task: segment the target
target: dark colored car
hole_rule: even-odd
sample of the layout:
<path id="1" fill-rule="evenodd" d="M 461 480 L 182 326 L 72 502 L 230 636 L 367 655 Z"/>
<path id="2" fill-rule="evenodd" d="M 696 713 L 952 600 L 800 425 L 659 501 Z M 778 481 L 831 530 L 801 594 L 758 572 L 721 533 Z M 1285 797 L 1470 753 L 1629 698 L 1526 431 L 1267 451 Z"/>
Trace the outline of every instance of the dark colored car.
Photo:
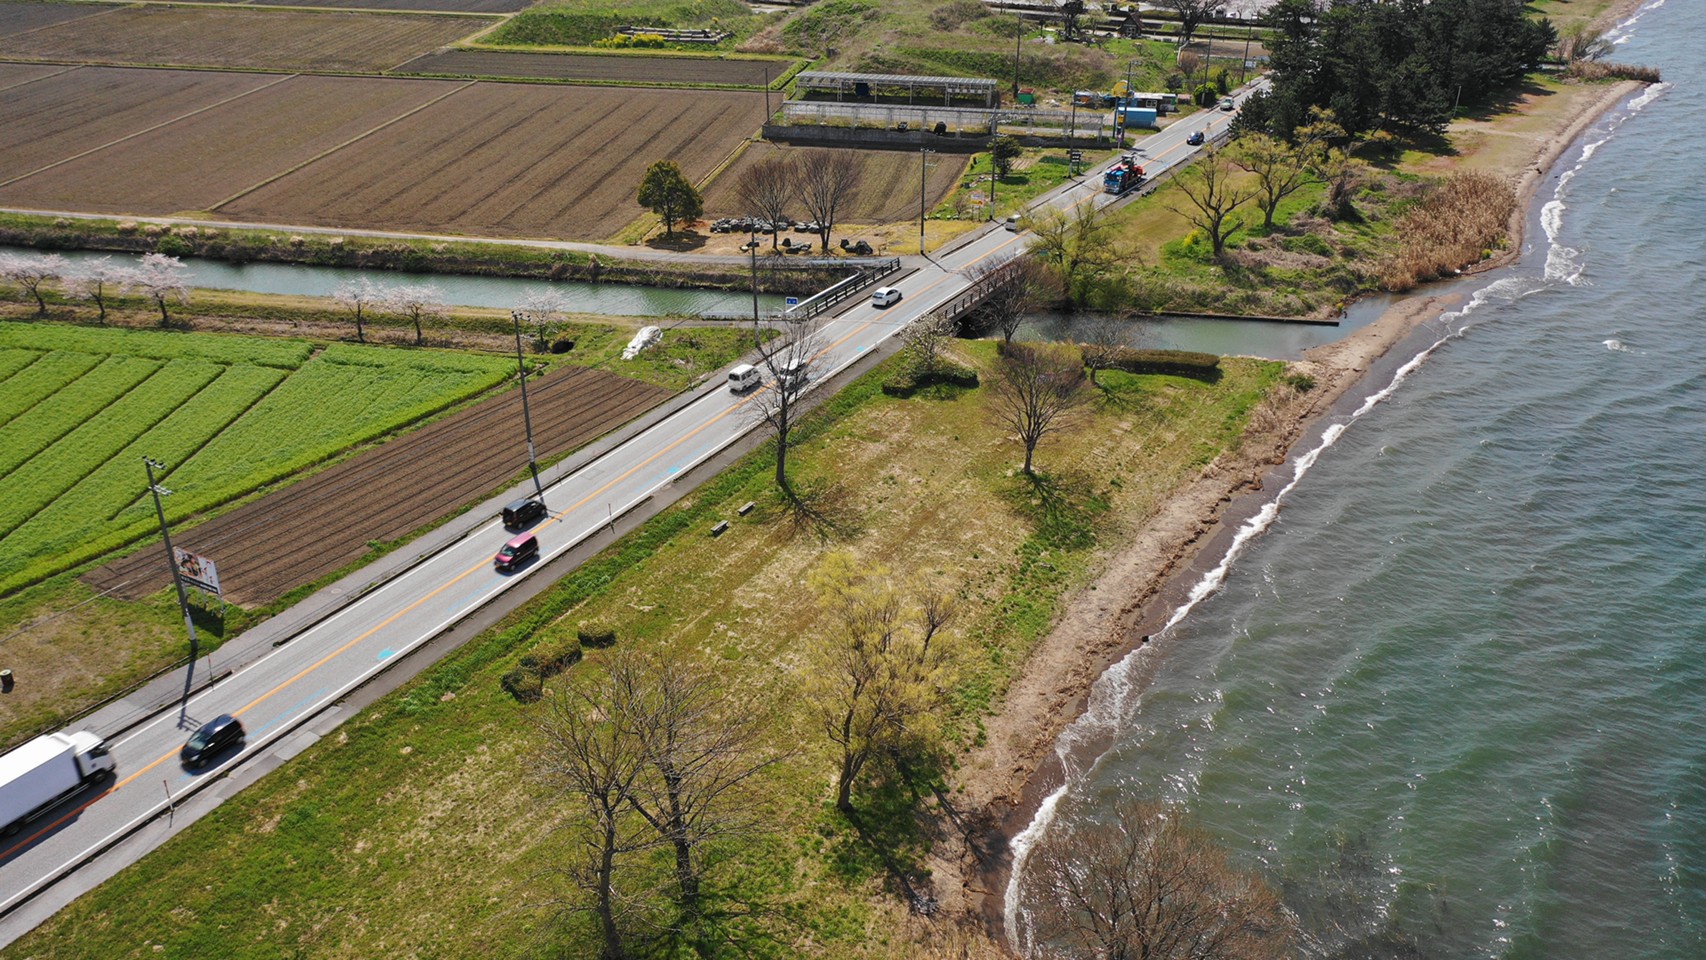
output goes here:
<path id="1" fill-rule="evenodd" d="M 511 539 L 494 557 L 494 564 L 497 570 L 505 572 L 511 571 L 529 559 L 539 554 L 539 547 L 536 537 L 532 534 L 523 534 Z"/>
<path id="2" fill-rule="evenodd" d="M 544 503 L 536 499 L 530 498 L 513 502 L 504 507 L 501 514 L 504 526 L 511 529 L 520 529 L 543 517 L 547 511 Z"/>
<path id="3" fill-rule="evenodd" d="M 1205 139 L 1204 133 L 1199 130 L 1191 133 L 1187 138 L 1186 144 L 1194 146 L 1203 144 Z"/>
<path id="4" fill-rule="evenodd" d="M 229 747 L 235 746 L 240 750 L 247 739 L 244 729 L 238 719 L 228 714 L 222 714 L 198 729 L 183 746 L 180 755 L 183 764 L 190 769 L 197 769 Z"/>

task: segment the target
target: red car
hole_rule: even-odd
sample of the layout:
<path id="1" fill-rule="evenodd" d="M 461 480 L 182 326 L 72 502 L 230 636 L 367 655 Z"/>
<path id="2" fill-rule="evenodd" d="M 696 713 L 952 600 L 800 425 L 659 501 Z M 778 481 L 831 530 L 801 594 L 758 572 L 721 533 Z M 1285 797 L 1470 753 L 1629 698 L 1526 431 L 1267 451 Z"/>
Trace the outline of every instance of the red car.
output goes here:
<path id="1" fill-rule="evenodd" d="M 494 557 L 493 561 L 497 570 L 508 573 L 527 560 L 538 555 L 539 546 L 535 535 L 529 533 L 517 536 L 508 541 Z"/>

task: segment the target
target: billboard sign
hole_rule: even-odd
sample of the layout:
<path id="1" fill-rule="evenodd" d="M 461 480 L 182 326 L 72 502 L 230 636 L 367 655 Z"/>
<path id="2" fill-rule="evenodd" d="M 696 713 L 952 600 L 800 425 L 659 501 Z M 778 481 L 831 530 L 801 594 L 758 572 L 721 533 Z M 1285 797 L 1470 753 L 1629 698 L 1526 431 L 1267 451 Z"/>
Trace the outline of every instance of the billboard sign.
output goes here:
<path id="1" fill-rule="evenodd" d="M 212 559 L 175 547 L 174 552 L 178 572 L 185 585 L 216 596 L 222 596 L 216 564 Z"/>

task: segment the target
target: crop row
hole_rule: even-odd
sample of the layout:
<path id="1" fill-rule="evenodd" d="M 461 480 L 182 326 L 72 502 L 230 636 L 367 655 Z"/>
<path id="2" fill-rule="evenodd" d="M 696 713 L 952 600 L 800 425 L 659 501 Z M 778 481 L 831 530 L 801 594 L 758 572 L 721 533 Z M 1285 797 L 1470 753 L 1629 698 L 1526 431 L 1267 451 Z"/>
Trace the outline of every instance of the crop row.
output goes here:
<path id="1" fill-rule="evenodd" d="M 333 342 L 315 360 L 324 363 L 387 368 L 404 368 L 437 373 L 482 375 L 495 372 L 500 375 L 515 368 L 511 358 L 433 350 L 401 350 L 394 347 L 372 346 Z"/>
<path id="2" fill-rule="evenodd" d="M 483 371 L 451 373 L 400 366 L 382 367 L 323 362 L 318 357 L 291 376 L 240 419 L 170 475 L 171 485 L 198 497 L 210 490 L 246 490 L 274 481 L 457 402 L 499 382 L 506 368 L 500 366 Z"/>
<path id="3" fill-rule="evenodd" d="M 7 424 L 94 368 L 103 360 L 104 356 L 67 352 L 55 352 L 43 355 L 38 353 L 36 362 L 19 370 L 0 383 L 0 425 Z"/>
<path id="4" fill-rule="evenodd" d="M 9 322 L 0 322 L 0 348 L 22 348 L 43 351 L 73 351 L 91 354 L 132 356 L 159 359 L 200 359 L 228 363 L 242 363 L 293 369 L 301 366 L 312 354 L 312 343 L 300 340 L 286 340 L 223 334 L 188 334 L 170 332 Z"/>
<path id="5" fill-rule="evenodd" d="M 23 349 L 0 349 L 0 384 L 19 371 L 40 359 L 43 354 L 39 351 Z"/>
<path id="6" fill-rule="evenodd" d="M 93 473 L 122 450 L 182 406 L 223 372 L 223 366 L 202 361 L 179 360 L 170 362 L 147 379 L 59 438 L 0 479 L 0 537 L 5 537 L 4 553 L 16 549 L 9 534 L 79 481 Z M 130 360 L 131 364 L 147 362 Z"/>
<path id="7" fill-rule="evenodd" d="M 145 496 L 146 475 L 139 460 L 147 455 L 171 464 L 185 461 L 280 383 L 286 374 L 276 368 L 236 365 L 225 368 L 218 378 L 8 535 L 0 546 L 0 590 L 9 589 L 21 571 L 23 582 L 70 567 L 102 555 L 151 530 L 156 522 L 151 499 Z M 193 497 L 188 491 L 175 493 L 165 501 L 168 517 L 174 521 L 221 503 L 240 491 L 211 491 Z"/>
<path id="8" fill-rule="evenodd" d="M 0 427 L 0 481 L 9 481 L 13 472 L 145 381 L 162 367 L 158 360 L 127 357 L 108 357 L 76 381 L 75 389 L 59 389 L 51 394 L 51 402 L 38 402 Z"/>

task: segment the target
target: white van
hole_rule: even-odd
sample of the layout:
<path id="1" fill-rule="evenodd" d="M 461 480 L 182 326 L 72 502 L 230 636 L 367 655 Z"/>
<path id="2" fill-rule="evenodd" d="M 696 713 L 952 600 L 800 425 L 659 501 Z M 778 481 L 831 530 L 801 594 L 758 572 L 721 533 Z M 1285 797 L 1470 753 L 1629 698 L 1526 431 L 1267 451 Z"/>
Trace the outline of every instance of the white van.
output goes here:
<path id="1" fill-rule="evenodd" d="M 1012 232 L 1019 232 L 1021 216 L 1016 214 L 1007 217 L 1004 221 L 1004 226 L 1007 231 Z"/>
<path id="2" fill-rule="evenodd" d="M 901 300 L 901 291 L 893 287 L 880 287 L 872 293 L 872 304 L 876 307 L 887 307 Z"/>
<path id="3" fill-rule="evenodd" d="M 754 387 L 760 383 L 761 379 L 760 371 L 752 364 L 740 364 L 729 371 L 729 388 L 732 393 L 742 393 Z"/>

